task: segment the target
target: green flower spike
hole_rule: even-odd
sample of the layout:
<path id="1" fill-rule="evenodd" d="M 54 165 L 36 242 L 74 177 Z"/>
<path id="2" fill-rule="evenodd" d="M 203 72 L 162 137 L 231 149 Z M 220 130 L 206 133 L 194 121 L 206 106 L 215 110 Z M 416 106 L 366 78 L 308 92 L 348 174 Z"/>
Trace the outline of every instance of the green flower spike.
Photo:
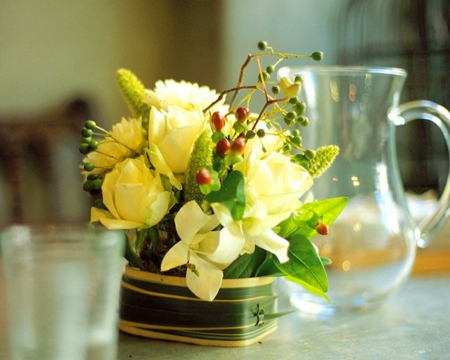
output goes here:
<path id="1" fill-rule="evenodd" d="M 328 146 L 324 146 L 317 149 L 314 156 L 310 161 L 308 171 L 312 177 L 318 177 L 322 175 L 331 165 L 339 152 L 339 148 L 333 144 Z"/>
<path id="2" fill-rule="evenodd" d="M 186 172 L 186 178 L 184 187 L 185 197 L 185 203 L 194 200 L 200 205 L 201 205 L 205 197 L 196 181 L 196 176 L 200 168 L 212 167 L 213 163 L 213 157 L 212 157 L 214 145 L 211 139 L 210 133 L 208 131 L 204 131 L 198 138 L 195 143 L 188 165 Z"/>
<path id="3" fill-rule="evenodd" d="M 143 128 L 147 129 L 148 125 L 149 118 L 150 106 L 141 101 L 146 95 L 144 86 L 141 82 L 131 71 L 124 69 L 119 69 L 117 72 L 117 80 L 120 88 L 134 117 L 138 118 L 142 117 Z"/>

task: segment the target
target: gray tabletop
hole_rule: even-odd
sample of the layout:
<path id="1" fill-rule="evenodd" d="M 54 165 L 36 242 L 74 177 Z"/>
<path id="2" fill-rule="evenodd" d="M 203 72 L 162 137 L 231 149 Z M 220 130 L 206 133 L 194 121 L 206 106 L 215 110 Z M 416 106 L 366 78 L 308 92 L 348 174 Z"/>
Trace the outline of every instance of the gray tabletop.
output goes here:
<path id="1" fill-rule="evenodd" d="M 278 331 L 252 346 L 241 348 L 222 348 L 206 347 L 163 341 L 145 339 L 120 333 L 119 339 L 119 360 L 154 359 L 234 359 L 238 358 L 253 359 L 396 359 L 450 359 L 450 273 L 422 276 L 414 276 L 379 308 L 364 312 L 351 312 L 343 313 L 327 318 L 315 317 L 296 312 L 279 320 Z M 5 307 L 0 306 L 0 359 L 8 359 L 6 336 L 6 320 Z M 4 304 L 3 289 L 0 289 L 0 304 Z M 282 297 L 281 301 L 286 303 L 287 299 Z"/>
<path id="2" fill-rule="evenodd" d="M 120 359 L 245 359 L 377 359 L 450 359 L 450 273 L 440 275 L 414 276 L 379 308 L 364 312 L 352 312 L 342 313 L 329 318 L 320 318 L 296 312 L 279 320 L 278 331 L 257 344 L 243 348 L 221 348 L 205 347 L 145 339 L 120 334 Z"/>

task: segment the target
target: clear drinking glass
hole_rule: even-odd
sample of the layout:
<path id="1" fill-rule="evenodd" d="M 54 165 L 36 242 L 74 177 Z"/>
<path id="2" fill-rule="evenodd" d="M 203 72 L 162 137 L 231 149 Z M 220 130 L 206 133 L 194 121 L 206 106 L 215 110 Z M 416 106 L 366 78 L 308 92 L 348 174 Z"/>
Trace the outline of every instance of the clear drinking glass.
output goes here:
<path id="1" fill-rule="evenodd" d="M 117 313 L 122 261 L 123 237 L 117 233 L 77 227 L 42 226 L 38 227 L 20 226 L 12 226 L 4 231 L 1 236 L 1 252 L 3 260 L 8 310 L 11 358 L 19 360 L 26 359 L 67 360 L 104 359 L 115 359 L 117 347 Z M 99 353 L 99 347 L 103 352 Z"/>
<path id="2" fill-rule="evenodd" d="M 416 119 L 433 121 L 441 129 L 450 152 L 450 113 L 445 108 L 429 101 L 414 101 L 399 105 L 400 94 L 407 74 L 405 70 L 392 68 L 326 67 L 293 68 L 286 67 L 279 70 L 279 78 L 286 76 L 293 80 L 299 74 L 305 79 L 299 97 L 308 106 L 305 115 L 311 120 L 309 126 L 301 129 L 304 148 L 316 149 L 321 146 L 332 144 L 340 146 L 340 153 L 330 169 L 322 176 L 314 180 L 314 195 L 316 199 L 344 196 L 350 198 L 347 207 L 330 229 L 330 235 L 314 237 L 314 242 L 319 248 L 320 254 L 331 259 L 334 263 L 328 268 L 330 304 L 321 298 L 308 294 L 291 284 L 291 302 L 302 311 L 318 313 L 332 313 L 339 309 L 349 309 L 369 307 L 378 304 L 408 277 L 415 261 L 416 245 L 425 246 L 430 238 L 445 222 L 449 217 L 450 175 L 435 212 L 431 214 L 419 225 L 415 223 L 409 213 L 398 168 L 396 151 L 395 128 Z"/>

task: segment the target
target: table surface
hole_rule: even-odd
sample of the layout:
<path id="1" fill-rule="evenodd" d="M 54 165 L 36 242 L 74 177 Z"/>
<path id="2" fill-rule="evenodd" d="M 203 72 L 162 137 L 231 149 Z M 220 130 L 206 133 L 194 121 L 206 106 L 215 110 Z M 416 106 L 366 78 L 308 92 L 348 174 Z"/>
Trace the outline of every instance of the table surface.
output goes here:
<path id="1" fill-rule="evenodd" d="M 207 347 L 141 338 L 121 333 L 119 337 L 119 360 L 155 359 L 234 359 L 238 358 L 255 359 L 361 359 L 448 359 L 450 351 L 450 273 L 445 272 L 438 274 L 412 277 L 379 308 L 361 312 L 346 312 L 328 317 L 319 317 L 296 312 L 278 320 L 278 331 L 250 347 L 236 348 L 223 348 Z M 3 286 L 0 274 L 0 359 L 8 359 L 6 323 L 6 315 Z M 282 296 L 280 301 L 288 301 Z"/>

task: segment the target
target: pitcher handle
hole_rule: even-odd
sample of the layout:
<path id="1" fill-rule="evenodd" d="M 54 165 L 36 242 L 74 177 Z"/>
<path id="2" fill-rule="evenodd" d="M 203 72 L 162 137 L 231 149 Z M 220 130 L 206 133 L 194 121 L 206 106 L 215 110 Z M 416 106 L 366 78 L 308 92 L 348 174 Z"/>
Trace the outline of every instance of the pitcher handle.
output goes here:
<path id="1" fill-rule="evenodd" d="M 397 108 L 398 112 L 394 124 L 398 126 L 406 124 L 414 120 L 426 120 L 431 121 L 439 127 L 444 137 L 447 147 L 449 155 L 449 170 L 445 187 L 443 193 L 438 201 L 436 210 L 431 214 L 423 219 L 418 225 L 421 235 L 417 245 L 422 248 L 427 246 L 430 240 L 445 223 L 450 216 L 450 127 L 450 112 L 442 106 L 430 101 L 424 100 L 417 100 L 402 104 Z"/>

